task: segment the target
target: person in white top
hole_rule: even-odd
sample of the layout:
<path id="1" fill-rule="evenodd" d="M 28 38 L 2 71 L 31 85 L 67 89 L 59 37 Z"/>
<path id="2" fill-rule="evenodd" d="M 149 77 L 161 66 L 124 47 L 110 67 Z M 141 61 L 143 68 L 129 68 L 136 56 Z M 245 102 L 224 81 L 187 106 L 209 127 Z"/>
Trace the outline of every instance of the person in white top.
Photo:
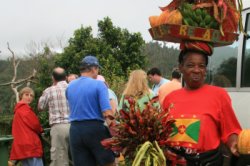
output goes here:
<path id="1" fill-rule="evenodd" d="M 152 68 L 147 72 L 148 80 L 153 84 L 152 89 L 155 95 L 158 95 L 158 91 L 161 85 L 165 84 L 166 83 L 171 81 L 167 79 L 162 77 L 162 75 L 159 69 L 155 67 L 153 68 Z"/>

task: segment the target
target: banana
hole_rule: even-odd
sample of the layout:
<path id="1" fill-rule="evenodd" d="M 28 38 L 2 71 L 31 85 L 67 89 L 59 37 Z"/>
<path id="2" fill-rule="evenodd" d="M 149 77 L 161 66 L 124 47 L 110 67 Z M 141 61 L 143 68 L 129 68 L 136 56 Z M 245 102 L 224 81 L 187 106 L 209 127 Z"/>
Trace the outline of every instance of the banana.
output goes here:
<path id="1" fill-rule="evenodd" d="M 196 15 L 196 20 L 198 21 L 196 21 L 198 24 L 203 20 L 201 16 L 202 15 Z"/>
<path id="2" fill-rule="evenodd" d="M 187 22 L 187 18 L 184 18 L 183 20 L 184 24 L 190 26 L 188 20 Z"/>
<path id="3" fill-rule="evenodd" d="M 191 9 L 192 10 L 193 5 L 189 3 L 184 3 L 184 7 L 188 9 Z"/>
<path id="4" fill-rule="evenodd" d="M 217 29 L 219 28 L 219 24 L 215 21 L 211 21 L 211 23 L 209 25 L 210 28 Z"/>
<path id="5" fill-rule="evenodd" d="M 195 21 L 191 20 L 193 19 L 188 18 L 185 20 L 187 20 L 190 26 L 195 26 Z"/>
<path id="6" fill-rule="evenodd" d="M 193 21 L 197 22 L 198 21 L 198 17 L 197 16 L 194 12 L 190 12 L 190 17 Z"/>
<path id="7" fill-rule="evenodd" d="M 199 8 L 195 10 L 193 10 L 193 4 L 187 3 L 182 3 L 179 9 L 183 18 L 182 19 L 182 23 L 185 25 L 197 27 L 208 28 L 219 29 L 219 26 L 217 22 L 213 16 L 212 17 L 208 11 L 207 13 L 207 10 L 203 8 Z"/>
<path id="8" fill-rule="evenodd" d="M 210 15 L 206 15 L 204 21 L 206 25 L 209 25 L 212 20 L 212 17 Z"/>
<path id="9" fill-rule="evenodd" d="M 195 22 L 194 23 L 193 27 L 194 26 L 195 27 L 199 27 L 199 24 Z"/>
<path id="10" fill-rule="evenodd" d="M 189 10 L 188 10 L 184 8 L 181 13 L 183 14 L 181 15 L 185 18 L 190 17 L 190 15 Z"/>
<path id="11" fill-rule="evenodd" d="M 204 21 L 204 19 L 199 25 L 201 26 L 199 27 L 205 28 L 206 24 Z"/>
<path id="12" fill-rule="evenodd" d="M 206 16 L 207 14 L 207 12 L 205 10 L 201 10 L 201 16 L 203 20 Z"/>
<path id="13" fill-rule="evenodd" d="M 201 9 L 196 9 L 195 12 L 196 15 L 199 16 L 202 14 Z"/>

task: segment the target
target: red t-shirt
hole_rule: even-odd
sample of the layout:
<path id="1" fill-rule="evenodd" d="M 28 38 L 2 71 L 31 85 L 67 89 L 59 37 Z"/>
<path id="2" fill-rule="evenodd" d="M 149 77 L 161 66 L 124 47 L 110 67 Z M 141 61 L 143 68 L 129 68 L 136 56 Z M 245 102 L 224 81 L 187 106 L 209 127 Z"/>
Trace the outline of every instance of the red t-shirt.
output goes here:
<path id="1" fill-rule="evenodd" d="M 168 95 L 164 100 L 163 105 L 163 109 L 169 108 L 171 116 L 176 120 L 175 125 L 173 128 L 173 135 L 170 139 L 169 143 L 173 146 L 182 146 L 188 148 L 194 149 L 199 152 L 202 152 L 214 149 L 218 147 L 221 141 L 226 142 L 229 136 L 234 133 L 239 134 L 241 128 L 239 123 L 235 115 L 231 104 L 231 100 L 229 96 L 226 91 L 222 88 L 209 85 L 205 85 L 200 88 L 196 90 L 188 90 L 184 88 L 173 92 Z"/>

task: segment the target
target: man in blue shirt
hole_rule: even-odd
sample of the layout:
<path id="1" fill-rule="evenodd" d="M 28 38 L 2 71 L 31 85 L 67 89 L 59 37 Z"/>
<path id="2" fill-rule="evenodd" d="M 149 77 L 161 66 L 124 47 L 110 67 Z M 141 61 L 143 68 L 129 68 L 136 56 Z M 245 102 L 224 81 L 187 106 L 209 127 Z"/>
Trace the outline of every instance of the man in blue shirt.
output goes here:
<path id="1" fill-rule="evenodd" d="M 167 79 L 162 77 L 160 70 L 158 68 L 154 67 L 155 68 L 151 68 L 147 73 L 148 78 L 151 83 L 153 84 L 152 89 L 155 95 L 158 95 L 158 91 L 161 85 L 165 84 L 166 83 L 171 81 Z"/>
<path id="2" fill-rule="evenodd" d="M 110 137 L 109 131 L 104 125 L 105 119 L 108 125 L 109 124 L 107 116 L 113 116 L 109 102 L 107 86 L 101 81 L 96 80 L 99 70 L 100 66 L 98 61 L 96 57 L 90 55 L 85 57 L 81 62 L 80 67 L 81 77 L 77 79 L 72 81 L 69 85 L 66 91 L 66 95 L 69 103 L 70 111 L 70 116 L 69 118 L 71 123 L 70 132 L 70 142 L 71 150 L 74 166 L 93 166 L 97 165 L 104 166 L 110 166 L 114 165 L 115 158 L 112 151 L 104 148 L 101 144 L 101 140 L 105 139 Z"/>

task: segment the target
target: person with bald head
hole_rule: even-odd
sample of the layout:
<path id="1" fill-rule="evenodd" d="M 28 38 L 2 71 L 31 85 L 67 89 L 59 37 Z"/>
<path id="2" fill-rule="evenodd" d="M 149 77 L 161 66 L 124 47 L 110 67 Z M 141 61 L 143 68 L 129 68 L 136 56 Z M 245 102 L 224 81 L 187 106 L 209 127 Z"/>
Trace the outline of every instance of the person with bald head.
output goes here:
<path id="1" fill-rule="evenodd" d="M 46 110 L 47 106 L 48 107 L 49 115 L 49 123 L 51 127 L 50 135 L 51 137 L 51 150 L 50 148 L 51 156 L 51 161 L 50 166 L 68 166 L 69 164 L 68 152 L 69 146 L 69 130 L 70 126 L 69 119 L 69 107 L 68 102 L 65 95 L 65 92 L 68 85 L 66 81 L 66 74 L 64 69 L 60 67 L 58 67 L 53 70 L 52 75 L 53 85 L 44 90 L 42 95 L 39 100 L 38 106 L 38 110 L 43 111 L 41 110 Z"/>

